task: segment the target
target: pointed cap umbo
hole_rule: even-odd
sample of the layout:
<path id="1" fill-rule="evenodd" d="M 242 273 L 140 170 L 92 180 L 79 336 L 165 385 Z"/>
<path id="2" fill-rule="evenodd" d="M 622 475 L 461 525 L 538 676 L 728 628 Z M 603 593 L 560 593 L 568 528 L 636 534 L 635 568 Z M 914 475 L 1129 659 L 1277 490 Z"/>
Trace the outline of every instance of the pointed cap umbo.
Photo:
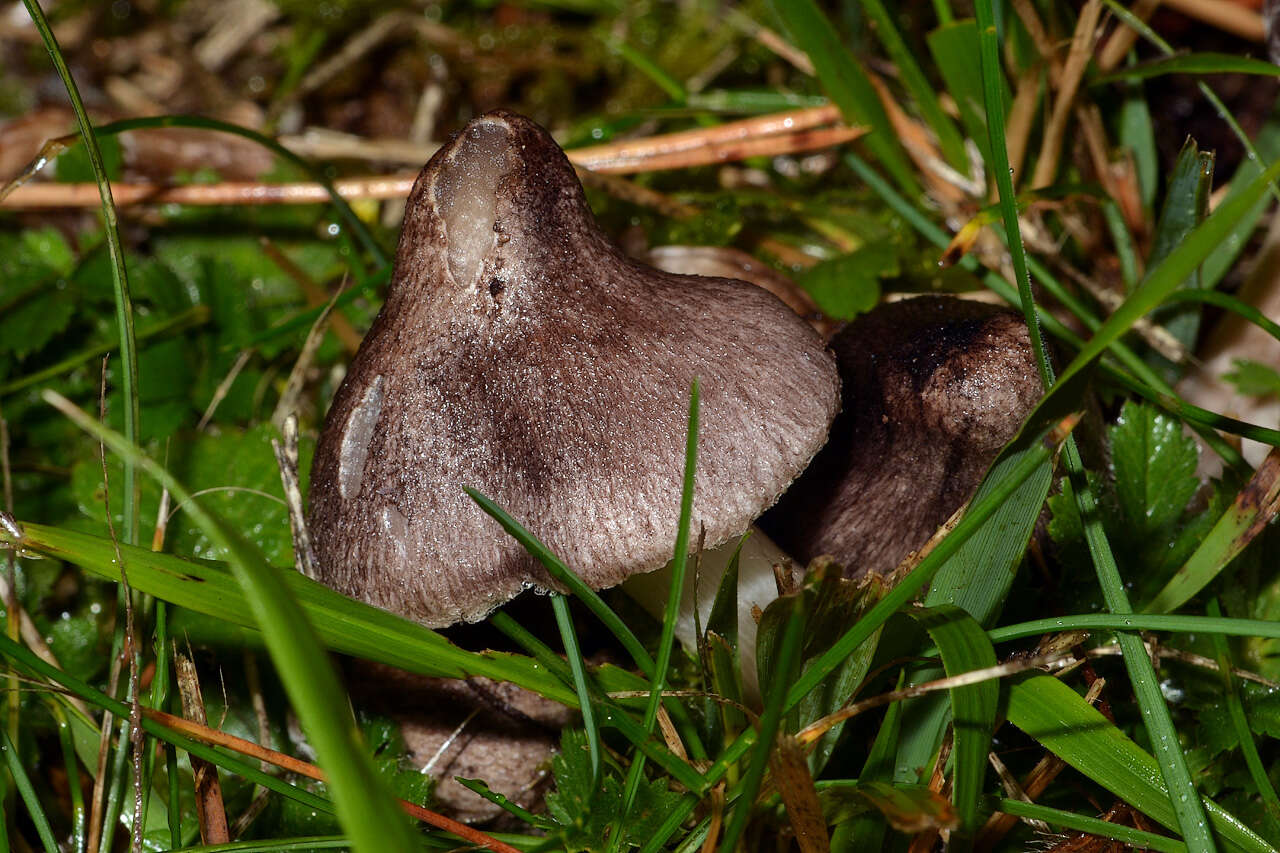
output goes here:
<path id="1" fill-rule="evenodd" d="M 920 547 L 971 495 L 1000 450 L 1014 435 L 1043 392 L 1023 317 L 1008 309 L 953 297 L 925 296 L 879 306 L 858 318 L 833 338 L 842 384 L 843 408 L 832 426 L 828 444 L 760 524 L 789 554 L 806 563 L 823 554 L 836 558 L 850 577 L 891 571 L 910 552 Z"/>
<path id="2" fill-rule="evenodd" d="M 700 378 L 701 417 L 693 528 L 705 525 L 708 548 L 741 533 L 782 492 L 823 443 L 840 398 L 833 357 L 816 334 L 770 293 L 740 281 L 663 273 L 627 258 L 597 229 L 571 165 L 546 131 L 524 117 L 497 111 L 472 121 L 428 163 L 412 189 L 387 299 L 331 404 L 312 467 L 310 527 L 317 551 L 319 579 L 340 591 L 432 626 L 477 620 L 527 587 L 553 588 L 542 568 L 462 491 L 468 485 L 493 498 L 597 589 L 660 566 L 672 557 L 677 526 L 690 384 Z"/>

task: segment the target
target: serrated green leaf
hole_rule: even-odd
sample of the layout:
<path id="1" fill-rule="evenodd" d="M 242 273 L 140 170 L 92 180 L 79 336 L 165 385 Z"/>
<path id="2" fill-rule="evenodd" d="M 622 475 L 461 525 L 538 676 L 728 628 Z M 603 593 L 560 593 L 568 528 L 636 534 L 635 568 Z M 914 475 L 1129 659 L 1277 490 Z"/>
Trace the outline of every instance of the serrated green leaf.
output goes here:
<path id="1" fill-rule="evenodd" d="M 562 734 L 560 751 L 552 760 L 552 769 L 555 779 L 555 790 L 546 796 L 547 811 L 559 826 L 553 836 L 571 853 L 607 850 L 609 826 L 619 818 L 622 810 L 622 785 L 615 774 L 607 772 L 597 780 L 594 775 L 588 742 L 584 731 L 567 728 Z"/>
<path id="2" fill-rule="evenodd" d="M 1116 495 L 1130 531 L 1130 542 L 1148 540 L 1179 519 L 1199 485 L 1196 475 L 1198 456 L 1194 440 L 1184 434 L 1182 424 L 1148 405 L 1126 402 L 1116 423 L 1109 430 Z"/>

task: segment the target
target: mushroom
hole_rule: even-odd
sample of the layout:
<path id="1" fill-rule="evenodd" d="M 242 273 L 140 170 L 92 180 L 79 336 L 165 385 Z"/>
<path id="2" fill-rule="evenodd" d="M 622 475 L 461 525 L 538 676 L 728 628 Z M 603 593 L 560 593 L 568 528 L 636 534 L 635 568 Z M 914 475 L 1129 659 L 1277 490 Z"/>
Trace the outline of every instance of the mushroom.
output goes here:
<path id="1" fill-rule="evenodd" d="M 504 810 L 460 783 L 457 779 L 482 779 L 489 789 L 526 808 L 536 808 L 550 783 L 549 763 L 560 741 L 560 731 L 571 723 L 573 714 L 567 707 L 514 685 L 483 678 L 457 679 L 419 677 L 384 666 L 363 664 L 348 671 L 352 692 L 359 695 L 362 707 L 389 716 L 399 725 L 410 763 L 438 779 L 432 795 L 432 807 L 466 823 L 488 822 L 504 816 Z"/>
<path id="2" fill-rule="evenodd" d="M 947 297 L 925 296 L 882 305 L 855 320 L 832 340 L 842 379 L 843 410 L 832 425 L 830 441 L 796 483 L 759 524 L 784 549 L 806 563 L 823 554 L 834 557 L 851 577 L 891 571 L 908 553 L 924 544 L 939 526 L 970 497 L 1001 448 L 1012 438 L 1043 392 L 1025 324 L 1019 313 L 987 304 Z"/>
<path id="3" fill-rule="evenodd" d="M 717 276 L 748 281 L 771 292 L 811 325 L 825 339 L 829 339 L 838 326 L 837 322 L 824 317 L 810 295 L 790 278 L 751 255 L 739 249 L 721 246 L 664 245 L 650 249 L 644 258 L 647 262 L 665 271 L 686 275 Z"/>
<path id="4" fill-rule="evenodd" d="M 573 169 L 549 135 L 529 119 L 497 111 L 473 120 L 428 162 L 410 196 L 388 297 L 335 396 L 313 460 L 309 527 L 315 542 L 318 579 L 344 593 L 435 627 L 479 619 L 525 588 L 555 589 L 542 567 L 468 498 L 461 487 L 473 485 L 511 513 L 596 589 L 663 565 L 673 552 L 679 508 L 689 387 L 699 377 L 703 398 L 693 523 L 711 547 L 739 535 L 780 494 L 823 444 L 839 398 L 834 360 L 817 334 L 774 296 L 742 281 L 664 273 L 627 258 L 596 227 Z"/>

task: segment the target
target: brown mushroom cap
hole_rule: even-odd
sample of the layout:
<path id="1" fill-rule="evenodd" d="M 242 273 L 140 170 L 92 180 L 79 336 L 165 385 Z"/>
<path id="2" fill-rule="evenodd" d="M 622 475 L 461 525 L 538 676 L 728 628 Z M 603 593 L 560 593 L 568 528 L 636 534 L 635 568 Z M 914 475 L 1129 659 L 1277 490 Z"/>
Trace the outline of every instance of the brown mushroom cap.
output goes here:
<path id="1" fill-rule="evenodd" d="M 466 484 L 493 498 L 597 589 L 614 585 L 633 573 L 655 569 L 671 558 L 677 528 L 690 383 L 700 378 L 702 404 L 693 529 L 705 524 L 708 547 L 738 534 L 779 495 L 821 446 L 839 401 L 834 359 L 814 332 L 771 294 L 741 281 L 668 274 L 629 260 L 598 230 L 569 162 L 545 130 L 518 115 L 496 111 L 475 120 L 429 161 L 411 192 L 388 297 L 333 401 L 313 462 L 310 523 L 321 582 L 434 627 L 479 619 L 526 587 L 552 588 L 543 568 L 462 492 Z"/>
<path id="2" fill-rule="evenodd" d="M 891 571 L 909 552 L 923 545 L 941 524 L 969 498 L 998 452 L 1012 437 L 1043 393 L 1023 318 L 1017 312 L 981 303 L 946 297 L 927 296 L 882 305 L 855 320 L 832 340 L 842 379 L 843 410 L 832 425 L 830 441 L 773 510 L 759 524 L 791 555 L 805 562 L 828 554 L 844 565 L 847 577 Z"/>

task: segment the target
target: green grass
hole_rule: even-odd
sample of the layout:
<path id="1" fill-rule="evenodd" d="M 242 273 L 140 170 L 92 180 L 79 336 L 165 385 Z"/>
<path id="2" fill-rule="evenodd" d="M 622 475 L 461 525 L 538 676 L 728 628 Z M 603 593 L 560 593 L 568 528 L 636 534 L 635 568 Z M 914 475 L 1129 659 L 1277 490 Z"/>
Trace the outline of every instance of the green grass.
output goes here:
<path id="1" fill-rule="evenodd" d="M 1280 843 L 1278 701 L 1231 669 L 1280 682 L 1280 583 L 1265 488 L 1225 432 L 1280 447 L 1280 430 L 1206 411 L 1175 391 L 1187 368 L 1156 356 L 1140 333 L 1140 320 L 1163 322 L 1194 351 L 1197 331 L 1228 311 L 1280 341 L 1280 326 L 1237 295 L 1280 170 L 1280 123 L 1267 113 L 1242 122 L 1205 84 L 1213 74 L 1276 75 L 1274 65 L 1194 40 L 1174 45 L 1109 2 L 1143 37 L 1132 62 L 1105 73 L 1090 64 L 1078 90 L 1133 196 L 1114 199 L 1093 166 L 1074 112 L 1052 185 L 1033 189 L 1010 172 L 1010 145 L 1028 143 L 1020 174 L 1031 175 L 1056 88 L 1035 40 L 1010 5 L 979 0 L 973 18 L 942 0 L 907 17 L 891 3 L 747 2 L 729 19 L 697 4 L 546 3 L 446 9 L 423 25 L 436 42 L 387 42 L 388 64 L 357 58 L 329 84 L 307 84 L 308 74 L 386 10 L 339 3 L 329 20 L 285 4 L 266 41 L 249 43 L 229 70 L 228 96 L 253 101 L 266 123 L 255 129 L 176 112 L 92 126 L 78 93 L 105 87 L 82 44 L 61 48 L 35 0 L 26 2 L 48 56 L 27 53 L 3 73 L 33 88 L 52 64 L 75 114 L 79 141 L 53 163 L 59 182 L 95 182 L 102 207 L 87 219 L 0 211 L 0 410 L 6 520 L 0 539 L 33 634 L 9 619 L 0 646 L 7 678 L 0 849 L 84 849 L 95 822 L 106 825 L 99 851 L 123 850 L 134 820 L 152 846 L 178 850 L 453 849 L 456 837 L 406 822 L 392 795 L 428 796 L 386 719 L 353 705 L 332 656 L 395 666 L 422 676 L 506 681 L 577 711 L 549 765 L 551 794 L 526 807 L 487 792 L 515 821 L 493 837 L 519 850 L 697 851 L 715 827 L 719 850 L 769 849 L 800 827 L 822 823 L 834 849 L 904 849 L 911 834 L 944 831 L 956 850 L 971 847 L 994 811 L 1164 851 L 1275 850 Z M 472 489 L 468 494 L 543 565 L 562 591 L 551 596 L 555 641 L 503 610 L 488 625 L 510 651 L 470 651 L 434 631 L 342 596 L 293 572 L 268 423 L 319 308 L 259 244 L 265 237 L 313 282 L 352 282 L 333 310 L 362 333 L 380 308 L 396 234 L 369 206 L 341 200 L 332 180 L 386 164 L 310 161 L 280 141 L 288 121 L 359 115 L 375 93 L 412 115 L 434 50 L 449 68 L 436 135 L 453 130 L 484 101 L 527 112 L 579 145 L 830 103 L 871 134 L 832 157 L 777 159 L 639 175 L 635 183 L 701 210 L 686 221 L 593 190 L 589 197 L 605 230 L 658 243 L 727 244 L 775 261 L 823 263 L 823 275 L 797 276 L 824 304 L 859 307 L 868 292 L 990 291 L 1025 314 L 1046 392 L 949 535 L 893 584 L 855 589 L 816 563 L 799 590 L 760 613 L 761 697 L 742 698 L 734 604 L 722 591 L 698 649 L 680 649 L 673 634 L 698 511 L 699 386 L 692 387 L 672 591 L 655 621 L 617 592 L 593 590 L 502 506 Z M 277 163 L 267 180 L 318 180 L 331 190 L 329 206 L 117 209 L 109 189 L 141 135 L 178 129 L 262 147 Z M 143 776 L 135 779 L 126 722 L 133 702 L 172 711 L 174 641 L 196 650 L 212 718 L 229 731 L 299 752 L 286 730 L 295 717 L 329 782 L 317 786 L 172 731 L 142 712 Z M 1123 659 L 1094 658 L 1089 667 L 962 684 L 862 714 L 829 734 L 802 769 L 818 813 L 775 791 L 776 743 L 851 701 L 1017 659 L 1043 643 L 1065 653 L 1118 644 Z M 1163 159 L 1156 140 L 1190 132 L 1160 117 L 1157 96 L 1180 79 L 1239 137 L 1248 157 L 1236 168 L 1188 145 L 1181 160 Z M 187 753 L 217 765 L 233 819 L 261 789 L 268 802 L 242 842 L 201 848 Z M 350 353 L 326 334 L 301 390 L 303 481 L 322 416 Z M 1019 778 L 1048 752 L 1070 768 L 1029 804 L 1002 790 L 986 759 L 993 748 Z M 93 21 L 95 43 L 174 22 L 161 7 Z M 1057 1 L 1032 5 L 1055 45 L 1068 45 L 1078 7 Z M 1008 124 L 1012 98 L 1029 80 L 1039 86 L 1028 138 Z M 806 54 L 812 77 L 753 38 L 760 24 Z M 135 613 L 137 670 L 154 681 L 130 696 L 124 604 Z M 1123 300 L 1109 311 L 1074 285 L 1079 276 L 1115 282 Z M 966 219 L 979 242 L 946 270 L 936 262 Z M 1261 363 L 1233 377 L 1254 390 L 1280 387 L 1280 376 Z M 159 553 L 148 548 L 165 491 L 176 506 Z M 262 661 L 266 688 L 258 694 L 236 674 L 246 653 Z M 886 86 L 920 134 L 903 135 L 876 93 Z M 996 850 L 1026 850 L 1037 838 L 1022 824 L 995 840 Z M 1194 473 L 1203 453 L 1220 457 L 1223 476 L 1202 486 Z M 1136 827 L 1097 818 L 1118 802 L 1144 816 Z M 220 384 L 226 392 L 203 434 L 195 427 Z M 1107 680 L 1099 707 L 1082 698 L 1095 674 Z M 1156 670 L 1146 643 L 1154 640 L 1175 653 Z M 1203 200 L 1230 182 L 1211 213 Z M 168 180 L 216 180 L 198 170 Z M 946 798 L 924 786 L 943 777 Z"/>

